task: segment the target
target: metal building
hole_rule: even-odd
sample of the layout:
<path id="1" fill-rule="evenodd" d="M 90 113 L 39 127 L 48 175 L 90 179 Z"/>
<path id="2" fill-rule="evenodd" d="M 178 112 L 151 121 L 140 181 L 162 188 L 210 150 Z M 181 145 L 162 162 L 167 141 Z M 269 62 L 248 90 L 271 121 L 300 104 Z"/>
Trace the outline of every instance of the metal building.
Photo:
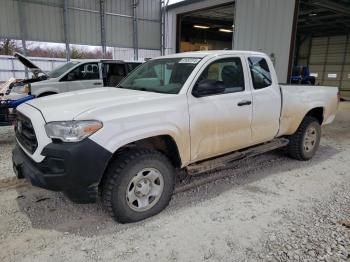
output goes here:
<path id="1" fill-rule="evenodd" d="M 316 84 L 334 86 L 340 87 L 341 98 L 350 100 L 350 0 L 342 0 L 332 1 L 328 0 L 320 1 L 312 1 L 300 0 L 297 29 L 295 55 L 295 64 L 308 66 L 312 74 L 316 79 Z"/>
<path id="2" fill-rule="evenodd" d="M 218 49 L 255 50 L 267 53 L 274 62 L 280 82 L 287 82 L 294 66 L 308 66 L 316 79 L 316 83 L 339 86 L 343 97 L 350 97 L 350 65 L 349 54 L 350 16 L 350 0 L 191 0 L 187 0 L 167 6 L 168 0 L 0 0 L 0 37 L 22 40 L 24 46 L 27 41 L 37 41 L 66 43 L 68 59 L 70 44 L 97 45 L 105 52 L 107 47 L 113 47 L 114 58 L 123 59 L 137 59 L 171 53 L 197 50 Z M 2 68 L 0 60 L 0 70 L 12 70 Z M 8 61 L 7 68 L 12 65 Z"/>
<path id="3" fill-rule="evenodd" d="M 138 59 L 138 49 L 156 50 L 160 50 L 161 26 L 161 4 L 159 0 L 82 0 L 0 0 L 0 37 L 22 40 L 25 51 L 26 41 L 38 41 L 60 43 L 65 43 L 67 47 L 67 58 L 69 58 L 69 44 L 76 44 L 101 46 L 104 54 L 107 46 L 112 47 L 133 48 L 134 52 L 134 58 Z"/>
<path id="4" fill-rule="evenodd" d="M 343 98 L 350 98 L 350 52 L 349 48 L 350 22 L 350 0 L 344 0 L 256 0 L 218 0 L 214 1 L 206 0 L 188 0 L 171 5 L 167 9 L 165 20 L 166 27 L 165 42 L 166 53 L 171 53 L 183 51 L 232 48 L 238 50 L 255 50 L 267 53 L 274 61 L 278 77 L 280 82 L 287 82 L 292 73 L 293 66 L 305 66 L 309 68 L 312 75 L 316 77 L 316 84 L 335 86 L 339 87 Z"/>
<path id="5" fill-rule="evenodd" d="M 286 82 L 289 63 L 294 10 L 295 6 L 295 0 L 238 0 L 234 1 L 226 0 L 209 1 L 188 0 L 169 6 L 166 16 L 166 53 L 180 52 L 182 47 L 180 42 L 190 42 L 197 33 L 201 35 L 201 31 L 212 29 L 211 34 L 215 40 L 207 40 L 208 49 L 217 49 L 232 48 L 238 50 L 256 50 L 264 52 L 270 55 L 275 62 L 278 76 L 280 81 Z M 182 36 L 182 31 L 186 32 L 186 28 L 191 27 L 192 32 L 192 36 Z M 231 31 L 231 38 L 225 35 Z M 200 48 L 207 49 L 204 44 Z M 223 33 L 217 32 L 213 31 L 217 29 Z M 226 41 L 216 41 L 220 38 Z M 203 28 L 197 27 L 201 25 L 205 25 Z M 192 38 L 187 41 L 183 38 Z M 191 20 L 194 23 L 186 23 Z"/>

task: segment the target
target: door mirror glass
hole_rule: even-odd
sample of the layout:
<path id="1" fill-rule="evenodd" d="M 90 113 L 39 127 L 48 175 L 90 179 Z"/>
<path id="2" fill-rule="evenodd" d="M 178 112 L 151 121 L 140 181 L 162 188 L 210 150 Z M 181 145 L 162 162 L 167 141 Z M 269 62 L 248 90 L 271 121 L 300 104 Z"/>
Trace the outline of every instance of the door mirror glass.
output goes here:
<path id="1" fill-rule="evenodd" d="M 225 92 L 225 88 L 226 88 L 222 81 L 213 80 L 209 79 L 207 79 L 199 82 L 195 87 L 193 91 L 193 95 L 196 97 L 201 97 L 205 96 L 221 94 Z"/>

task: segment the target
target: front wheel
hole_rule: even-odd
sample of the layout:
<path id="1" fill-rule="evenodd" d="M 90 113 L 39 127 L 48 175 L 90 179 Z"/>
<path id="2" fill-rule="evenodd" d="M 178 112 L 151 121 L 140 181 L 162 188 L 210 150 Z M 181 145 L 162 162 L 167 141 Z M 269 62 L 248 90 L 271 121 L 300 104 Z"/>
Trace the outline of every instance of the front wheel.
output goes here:
<path id="1" fill-rule="evenodd" d="M 175 169 L 167 158 L 158 151 L 146 149 L 134 149 L 124 152 L 121 156 L 116 158 L 111 164 L 107 171 L 103 187 L 102 195 L 104 203 L 113 218 L 117 221 L 122 223 L 126 223 L 139 221 L 154 215 L 163 210 L 168 204 L 171 198 L 173 192 L 174 186 Z"/>
<path id="2" fill-rule="evenodd" d="M 289 137 L 290 141 L 287 147 L 287 151 L 290 156 L 298 160 L 308 160 L 312 158 L 316 152 L 319 146 L 321 135 L 321 129 L 319 121 L 315 118 L 310 116 L 306 116 L 295 133 Z"/>

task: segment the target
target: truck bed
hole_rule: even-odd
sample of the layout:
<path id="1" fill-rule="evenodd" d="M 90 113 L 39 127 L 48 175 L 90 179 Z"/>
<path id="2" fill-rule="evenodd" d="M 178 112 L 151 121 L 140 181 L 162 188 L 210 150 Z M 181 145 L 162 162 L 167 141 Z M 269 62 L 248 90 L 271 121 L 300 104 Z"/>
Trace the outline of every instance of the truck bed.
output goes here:
<path id="1" fill-rule="evenodd" d="M 338 108 L 338 87 L 320 86 L 281 84 L 280 87 L 282 98 L 282 107 L 281 112 L 279 136 L 286 135 L 290 135 L 295 132 L 304 116 L 312 109 L 317 108 L 323 109 L 323 120 L 322 125 L 332 122 L 335 117 L 336 112 Z"/>

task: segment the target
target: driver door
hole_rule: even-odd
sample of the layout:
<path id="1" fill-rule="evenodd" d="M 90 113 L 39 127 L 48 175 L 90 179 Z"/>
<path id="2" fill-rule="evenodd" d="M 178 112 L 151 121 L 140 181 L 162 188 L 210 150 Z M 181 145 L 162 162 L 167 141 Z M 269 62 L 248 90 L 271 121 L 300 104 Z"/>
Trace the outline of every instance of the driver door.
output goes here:
<path id="1" fill-rule="evenodd" d="M 250 87 L 247 80 L 248 79 L 245 61 L 242 57 L 237 56 L 218 59 L 209 63 L 197 79 L 193 89 L 194 90 L 202 80 L 215 80 L 219 83 L 225 85 L 225 91 L 220 94 L 201 97 L 196 97 L 192 94 L 188 94 L 190 121 L 191 153 L 191 161 L 195 162 L 223 154 L 249 146 L 252 141 L 251 133 L 252 111 L 252 97 Z"/>
<path id="2" fill-rule="evenodd" d="M 73 91 L 77 90 L 93 88 L 98 87 L 102 87 L 103 85 L 103 81 L 101 77 L 100 76 L 99 63 L 95 62 L 91 63 L 85 63 L 75 68 L 68 73 L 63 79 L 66 83 L 67 87 L 67 91 Z"/>

